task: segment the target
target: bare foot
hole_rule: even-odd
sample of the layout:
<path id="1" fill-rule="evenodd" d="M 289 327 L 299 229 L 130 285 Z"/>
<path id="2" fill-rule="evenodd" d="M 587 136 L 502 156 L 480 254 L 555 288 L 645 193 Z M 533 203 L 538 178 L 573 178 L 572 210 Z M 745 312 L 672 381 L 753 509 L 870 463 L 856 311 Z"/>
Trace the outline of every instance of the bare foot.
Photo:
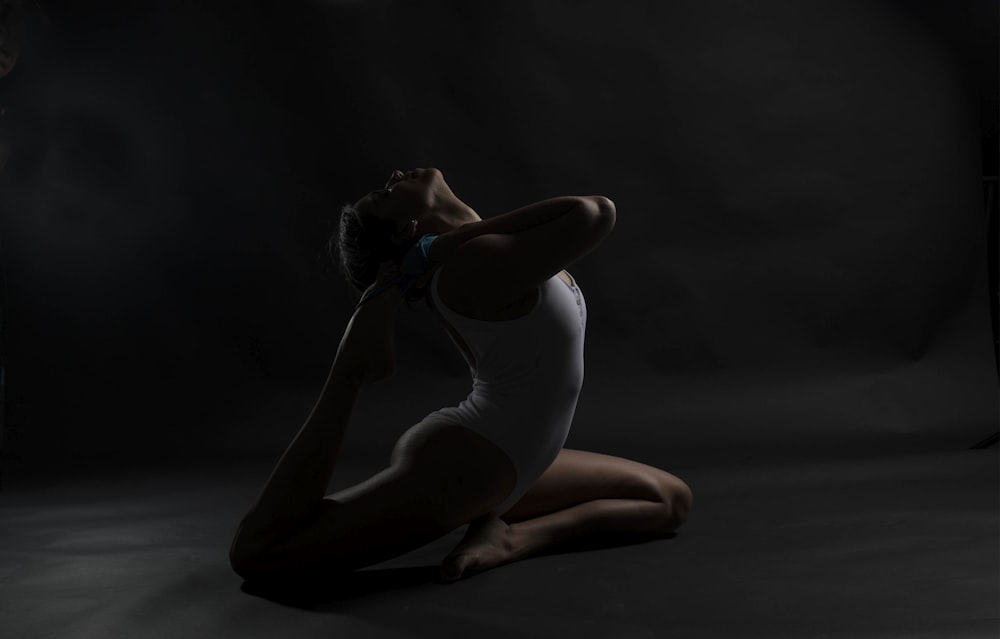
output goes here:
<path id="1" fill-rule="evenodd" d="M 471 523 L 463 539 L 442 562 L 439 574 L 442 579 L 449 582 L 457 581 L 465 576 L 469 576 L 515 561 L 513 535 L 509 525 L 497 516 L 491 514 L 480 518 Z"/>

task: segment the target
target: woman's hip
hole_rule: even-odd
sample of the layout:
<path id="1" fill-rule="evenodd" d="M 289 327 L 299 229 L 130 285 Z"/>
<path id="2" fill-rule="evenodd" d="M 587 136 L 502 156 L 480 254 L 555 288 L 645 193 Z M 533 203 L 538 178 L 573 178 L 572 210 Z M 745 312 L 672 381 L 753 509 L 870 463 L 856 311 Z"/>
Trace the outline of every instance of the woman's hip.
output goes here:
<path id="1" fill-rule="evenodd" d="M 457 482 L 482 486 L 484 502 L 499 503 L 508 496 L 515 486 L 517 479 L 517 471 L 511 459 L 504 450 L 489 438 L 454 419 L 432 413 L 403 433 L 394 445 L 391 456 L 391 465 L 402 464 L 421 469 L 441 482 L 442 491 L 446 491 Z"/>

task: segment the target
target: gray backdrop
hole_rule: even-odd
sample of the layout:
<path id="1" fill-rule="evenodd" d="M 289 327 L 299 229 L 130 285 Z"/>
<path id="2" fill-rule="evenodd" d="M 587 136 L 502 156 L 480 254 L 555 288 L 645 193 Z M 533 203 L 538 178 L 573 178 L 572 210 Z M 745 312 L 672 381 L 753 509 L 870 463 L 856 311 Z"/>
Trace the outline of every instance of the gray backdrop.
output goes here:
<path id="1" fill-rule="evenodd" d="M 278 456 L 311 410 L 352 310 L 353 295 L 323 254 L 340 205 L 381 184 L 392 169 L 437 165 L 459 196 L 485 217 L 559 194 L 603 194 L 617 202 L 618 226 L 596 251 L 571 267 L 589 306 L 585 385 L 568 446 L 636 456 L 724 455 L 731 459 L 882 449 L 964 449 L 997 429 L 997 381 L 991 346 L 980 140 L 983 126 L 995 122 L 996 67 L 996 2 L 810 1 L 554 2 L 187 2 L 46 4 L 49 22 L 32 32 L 17 68 L 1 82 L 3 140 L 11 155 L 2 175 L 2 255 L 6 272 L 6 455 L 30 461 L 103 457 L 120 464 L 183 456 Z M 387 455 L 396 436 L 433 409 L 458 403 L 470 390 L 467 367 L 429 312 L 398 314 L 398 377 L 363 391 L 343 455 Z"/>

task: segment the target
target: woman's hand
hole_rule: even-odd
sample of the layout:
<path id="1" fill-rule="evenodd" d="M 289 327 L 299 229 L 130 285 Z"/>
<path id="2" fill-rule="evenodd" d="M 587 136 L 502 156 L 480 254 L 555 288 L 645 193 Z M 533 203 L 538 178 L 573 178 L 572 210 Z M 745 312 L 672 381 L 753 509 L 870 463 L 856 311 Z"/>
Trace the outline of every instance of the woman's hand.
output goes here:
<path id="1" fill-rule="evenodd" d="M 431 261 L 440 264 L 447 263 L 452 257 L 459 246 L 484 232 L 481 222 L 469 222 L 439 235 L 431 244 L 428 251 L 428 256 Z"/>

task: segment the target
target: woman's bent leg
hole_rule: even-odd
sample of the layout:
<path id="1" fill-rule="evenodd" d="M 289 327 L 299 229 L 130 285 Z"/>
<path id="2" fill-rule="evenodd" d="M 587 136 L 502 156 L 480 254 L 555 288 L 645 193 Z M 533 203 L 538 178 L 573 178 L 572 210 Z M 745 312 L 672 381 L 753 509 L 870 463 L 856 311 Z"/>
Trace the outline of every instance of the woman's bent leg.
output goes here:
<path id="1" fill-rule="evenodd" d="M 658 538 L 669 534 L 682 525 L 690 512 L 693 499 L 690 487 L 679 478 L 660 469 L 623 458 L 564 448 L 557 458 L 515 506 L 500 516 L 487 517 L 470 526 L 465 538 L 442 563 L 441 577 L 449 581 L 522 559 L 550 553 L 611 546 Z"/>

